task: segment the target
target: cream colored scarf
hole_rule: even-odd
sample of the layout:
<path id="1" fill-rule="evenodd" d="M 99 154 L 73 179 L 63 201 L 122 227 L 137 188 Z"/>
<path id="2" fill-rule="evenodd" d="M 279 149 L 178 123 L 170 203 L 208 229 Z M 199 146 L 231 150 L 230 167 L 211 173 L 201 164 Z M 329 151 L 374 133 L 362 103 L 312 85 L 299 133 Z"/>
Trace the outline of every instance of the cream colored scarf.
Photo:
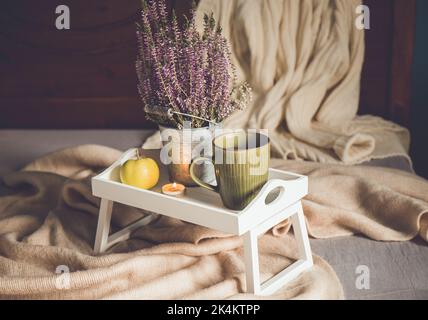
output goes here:
<path id="1" fill-rule="evenodd" d="M 275 156 L 288 159 L 302 159 L 321 162 L 354 164 L 377 158 L 392 156 L 402 156 L 408 159 L 409 135 L 407 130 L 377 117 L 369 116 L 357 116 L 360 88 L 360 79 L 364 56 L 364 32 L 355 27 L 356 7 L 361 4 L 361 0 L 337 0 L 331 1 L 297 0 L 201 0 L 197 10 L 197 21 L 202 29 L 203 14 L 213 12 L 232 48 L 233 61 L 237 68 L 239 81 L 247 80 L 252 86 L 255 94 L 253 104 L 242 112 L 238 112 L 224 123 L 227 128 L 268 128 Z M 159 139 L 157 135 L 145 144 L 146 148 L 158 146 Z"/>

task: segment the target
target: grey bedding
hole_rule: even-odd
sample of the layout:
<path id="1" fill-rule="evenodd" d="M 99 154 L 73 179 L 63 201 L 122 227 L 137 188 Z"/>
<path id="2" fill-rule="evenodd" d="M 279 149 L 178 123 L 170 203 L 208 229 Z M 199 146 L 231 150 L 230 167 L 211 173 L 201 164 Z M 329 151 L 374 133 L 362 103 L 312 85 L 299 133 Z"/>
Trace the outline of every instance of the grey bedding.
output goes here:
<path id="1" fill-rule="evenodd" d="M 408 242 L 399 243 L 389 242 L 377 242 L 358 236 L 324 240 L 311 239 L 311 243 L 313 251 L 327 260 L 335 270 L 343 285 L 347 299 L 428 299 L 428 246 L 420 239 Z M 58 131 L 36 130 L 0 130 L 0 176 L 17 169 L 34 159 L 47 153 L 66 147 L 82 144 L 101 144 L 124 150 L 141 144 L 145 137 L 150 135 L 151 131 L 123 130 L 62 130 Z M 412 171 L 406 161 L 400 158 L 391 158 L 389 159 L 372 161 L 366 164 Z M 359 275 L 357 271 L 359 266 L 367 266 L 369 273 L 369 289 L 357 289 L 356 282 Z M 6 192 L 0 184 L 0 194 Z"/>

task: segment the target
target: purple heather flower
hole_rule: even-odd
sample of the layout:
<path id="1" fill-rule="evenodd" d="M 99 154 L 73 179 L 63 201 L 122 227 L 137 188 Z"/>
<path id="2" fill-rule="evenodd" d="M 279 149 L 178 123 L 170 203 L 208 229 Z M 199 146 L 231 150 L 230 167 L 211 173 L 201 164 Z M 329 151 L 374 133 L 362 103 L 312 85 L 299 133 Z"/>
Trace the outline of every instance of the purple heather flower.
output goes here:
<path id="1" fill-rule="evenodd" d="M 136 66 L 138 82 L 138 90 L 149 119 L 161 124 L 179 127 L 185 120 L 191 120 L 194 127 L 199 127 L 207 124 L 203 121 L 198 119 L 175 115 L 171 118 L 170 110 L 201 117 L 212 121 L 221 122 L 233 112 L 238 109 L 242 109 L 251 100 L 251 90 L 246 83 L 236 88 L 234 70 L 230 57 L 230 50 L 226 40 L 222 35 L 212 15 L 204 17 L 204 31 L 201 36 L 197 31 L 195 25 L 195 9 L 191 10 L 192 19 L 181 27 L 174 12 L 170 20 L 166 7 L 165 0 L 143 0 L 143 7 L 137 31 L 138 51 Z"/>

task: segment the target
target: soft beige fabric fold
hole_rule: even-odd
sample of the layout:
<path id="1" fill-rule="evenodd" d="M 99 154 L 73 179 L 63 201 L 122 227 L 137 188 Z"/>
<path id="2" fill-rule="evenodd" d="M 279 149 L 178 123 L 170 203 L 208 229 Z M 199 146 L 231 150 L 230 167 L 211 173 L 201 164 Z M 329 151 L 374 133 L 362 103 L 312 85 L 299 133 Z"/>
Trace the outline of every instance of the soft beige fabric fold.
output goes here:
<path id="1" fill-rule="evenodd" d="M 90 176 L 113 162 L 120 155 L 119 151 L 104 147 L 87 145 L 68 149 L 42 157 L 27 166 L 21 171 L 10 174 L 2 180 L 9 189 L 9 195 L 0 198 L 0 298 L 7 299 L 206 299 L 245 299 L 254 297 L 245 294 L 245 281 L 242 242 L 241 238 L 165 217 L 160 218 L 149 226 L 136 230 L 131 240 L 120 243 L 103 256 L 94 256 L 92 250 L 100 200 L 91 195 Z M 315 267 L 270 298 L 277 299 L 299 298 L 316 299 L 343 299 L 343 290 L 333 270 L 323 259 L 314 256 Z M 275 235 L 268 233 L 260 238 L 261 279 L 267 279 L 295 260 L 297 250 L 294 239 L 282 229 Z M 115 203 L 112 221 L 112 232 L 146 215 L 142 211 Z M 64 278 L 55 272 L 65 266 L 70 270 L 69 287 L 64 287 Z"/>
<path id="2" fill-rule="evenodd" d="M 407 154 L 409 146 L 409 135 L 407 130 L 380 118 L 369 116 L 357 116 L 360 88 L 360 80 L 364 57 L 364 31 L 357 29 L 355 25 L 357 6 L 361 4 L 361 0 L 335 0 L 329 1 L 297 0 L 201 0 L 197 9 L 197 23 L 202 29 L 203 14 L 213 12 L 232 48 L 232 59 L 237 68 L 238 81 L 248 81 L 254 89 L 254 101 L 245 111 L 237 113 L 225 122 L 226 128 L 256 128 L 269 129 L 275 156 L 287 159 L 303 159 L 320 162 L 354 164 L 377 158 L 392 156 L 403 156 L 411 163 Z M 156 138 L 147 142 L 145 148 L 151 148 Z"/>
<path id="3" fill-rule="evenodd" d="M 94 256 L 92 250 L 95 233 L 99 200 L 91 195 L 89 178 L 93 172 L 109 165 L 119 156 L 120 152 L 106 147 L 88 145 L 63 150 L 35 161 L 22 171 L 9 174 L 3 179 L 10 193 L 0 198 L 0 298 L 71 299 L 174 299 L 179 298 L 192 299 L 255 298 L 245 293 L 242 239 L 212 230 L 164 217 L 134 233 L 131 240 L 120 243 L 104 255 Z M 275 167 L 308 174 L 310 178 L 310 193 L 303 202 L 309 231 L 312 236 L 322 238 L 360 233 L 377 240 L 386 241 L 404 241 L 420 235 L 423 239 L 428 240 L 428 184 L 426 180 L 399 171 L 364 167 L 326 166 L 312 163 L 278 160 L 273 160 Z M 315 267 L 276 293 L 271 299 L 343 299 L 343 290 L 332 268 L 321 258 L 314 256 Z M 261 272 L 262 279 L 267 279 L 295 259 L 297 250 L 288 223 L 286 222 L 277 226 L 259 239 Z M 142 211 L 116 204 L 113 215 L 113 231 L 144 215 Z M 70 271 L 70 287 L 63 289 L 61 277 L 55 272 L 59 266 L 67 266 Z"/>

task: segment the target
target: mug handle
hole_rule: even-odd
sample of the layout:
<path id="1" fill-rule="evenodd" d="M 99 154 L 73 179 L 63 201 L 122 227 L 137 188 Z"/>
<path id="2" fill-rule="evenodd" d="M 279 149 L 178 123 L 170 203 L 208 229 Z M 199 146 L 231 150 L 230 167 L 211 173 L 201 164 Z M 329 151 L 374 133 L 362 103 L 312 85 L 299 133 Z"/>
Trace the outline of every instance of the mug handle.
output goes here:
<path id="1" fill-rule="evenodd" d="M 202 187 L 210 190 L 215 192 L 219 192 L 219 190 L 218 186 L 215 186 L 207 183 L 203 181 L 198 177 L 196 175 L 194 172 L 194 167 L 197 162 L 202 162 L 200 161 L 206 162 L 206 161 L 211 163 L 213 166 L 213 163 L 211 159 L 203 157 L 198 157 L 193 160 L 190 166 L 189 172 L 191 177 L 195 183 Z"/>

